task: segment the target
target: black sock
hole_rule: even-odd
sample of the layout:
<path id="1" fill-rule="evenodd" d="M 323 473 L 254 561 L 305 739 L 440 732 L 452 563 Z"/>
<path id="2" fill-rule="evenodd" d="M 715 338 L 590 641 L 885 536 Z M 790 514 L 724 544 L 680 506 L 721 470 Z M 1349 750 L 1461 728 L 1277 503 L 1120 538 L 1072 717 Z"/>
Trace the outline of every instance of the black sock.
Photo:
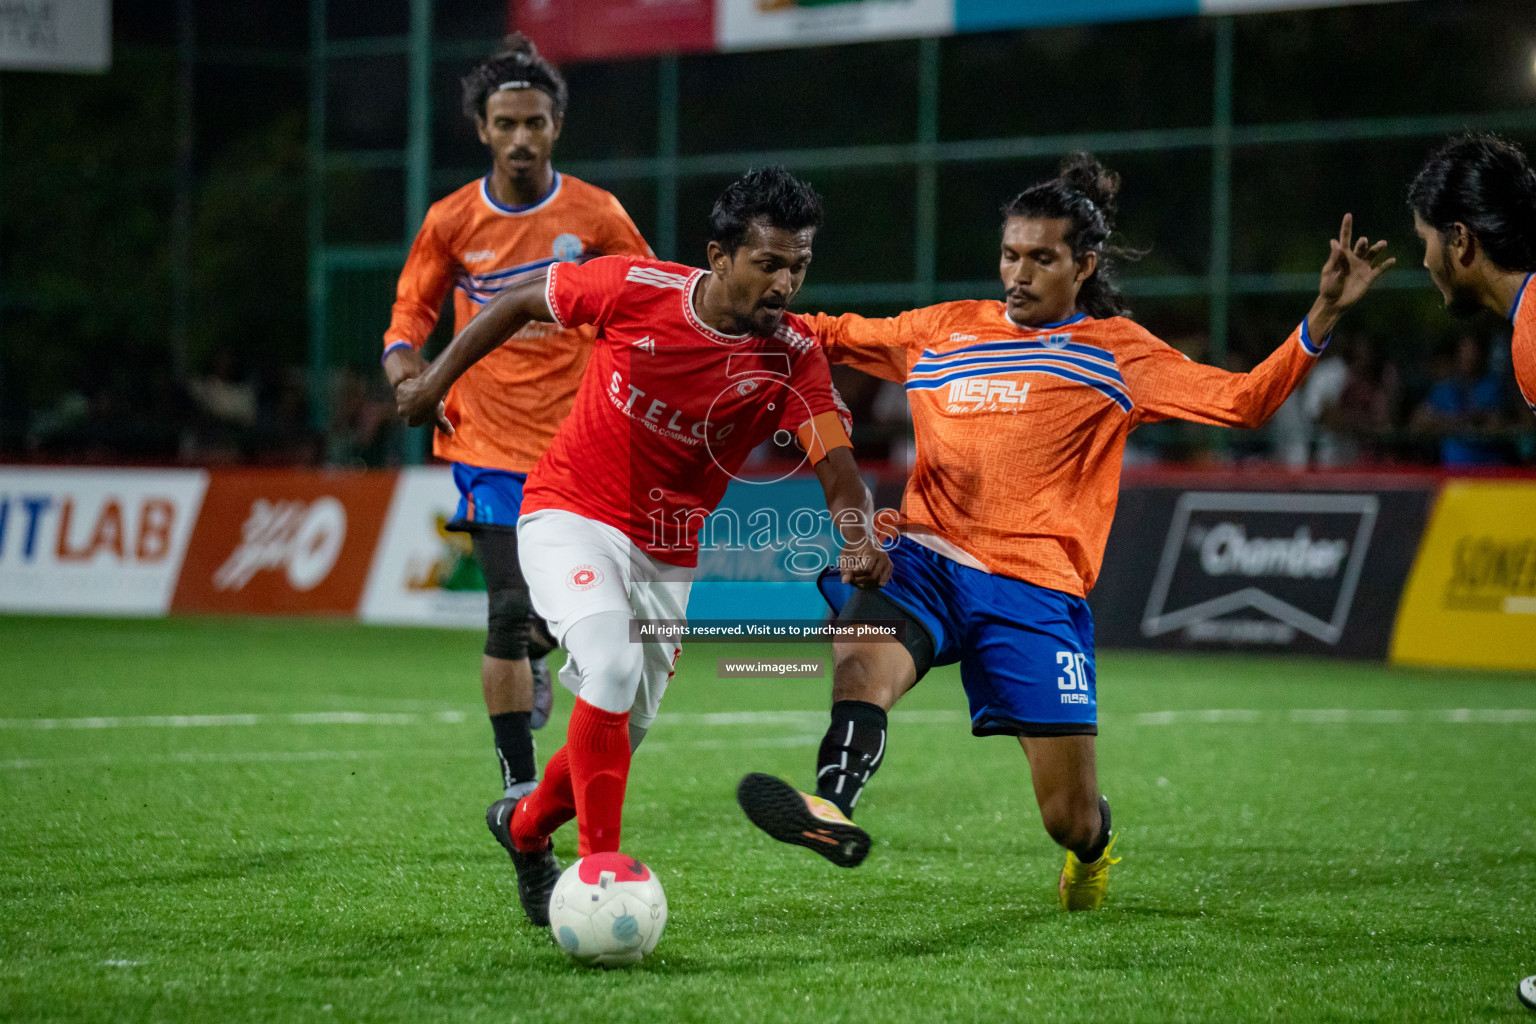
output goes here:
<path id="1" fill-rule="evenodd" d="M 1102 794 L 1099 799 L 1099 809 L 1101 816 L 1101 826 L 1097 837 L 1092 846 L 1078 855 L 1078 860 L 1085 864 L 1089 864 L 1101 858 L 1109 841 L 1111 832 L 1111 824 L 1110 809 L 1107 799 Z"/>
<path id="2" fill-rule="evenodd" d="M 846 815 L 851 816 L 862 789 L 882 761 L 886 742 L 887 715 L 884 709 L 868 702 L 847 700 L 834 703 L 831 712 L 831 724 L 820 745 L 817 766 L 817 795 L 834 803 Z"/>
<path id="3" fill-rule="evenodd" d="M 489 716 L 493 730 L 494 740 L 505 790 L 520 783 L 536 780 L 537 772 L 533 739 L 530 729 L 530 712 L 514 711 Z"/>

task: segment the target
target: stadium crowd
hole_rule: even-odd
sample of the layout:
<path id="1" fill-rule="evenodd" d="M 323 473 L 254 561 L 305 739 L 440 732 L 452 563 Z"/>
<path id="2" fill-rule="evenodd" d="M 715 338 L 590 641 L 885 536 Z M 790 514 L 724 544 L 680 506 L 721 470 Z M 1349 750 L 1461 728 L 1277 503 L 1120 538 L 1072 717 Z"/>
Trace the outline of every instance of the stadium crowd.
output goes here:
<path id="1" fill-rule="evenodd" d="M 274 364 L 248 367 L 228 349 L 216 351 L 205 370 L 178 379 L 168 364 L 136 367 L 132 372 L 108 370 L 94 375 L 28 419 L 20 451 L 4 453 L 6 461 L 39 463 L 220 466 L 232 465 L 364 468 L 397 465 L 403 460 L 402 435 L 384 379 L 349 367 L 334 368 L 327 377 L 332 415 L 324 426 L 314 424 L 307 371 L 301 366 Z"/>
<path id="2" fill-rule="evenodd" d="M 1266 465 L 1291 469 L 1390 466 L 1514 466 L 1536 464 L 1536 440 L 1512 379 L 1508 331 L 1470 329 L 1446 343 L 1426 347 L 1430 357 L 1403 358 L 1391 341 L 1362 332 L 1343 332 L 1303 385 L 1265 428 L 1255 431 L 1222 431 L 1177 421 L 1152 424 L 1132 434 L 1127 464 L 1187 466 Z M 313 423 L 309 375 L 301 365 L 244 363 L 236 351 L 220 348 L 199 371 L 178 380 L 168 363 L 105 368 L 28 418 L 19 450 L 4 453 L 5 460 L 30 463 L 377 467 L 399 465 L 405 457 L 404 437 L 383 375 L 352 367 L 333 368 L 325 381 L 332 413 L 324 425 Z M 855 417 L 854 445 L 861 464 L 907 469 L 912 457 L 910 417 L 902 387 L 839 368 L 833 374 Z M 1188 357 L 1209 361 L 1208 339 L 1198 334 L 1171 339 Z M 1230 370 L 1251 370 L 1252 360 L 1235 351 L 1224 361 Z M 770 463 L 777 454 L 765 448 L 756 461 Z"/>

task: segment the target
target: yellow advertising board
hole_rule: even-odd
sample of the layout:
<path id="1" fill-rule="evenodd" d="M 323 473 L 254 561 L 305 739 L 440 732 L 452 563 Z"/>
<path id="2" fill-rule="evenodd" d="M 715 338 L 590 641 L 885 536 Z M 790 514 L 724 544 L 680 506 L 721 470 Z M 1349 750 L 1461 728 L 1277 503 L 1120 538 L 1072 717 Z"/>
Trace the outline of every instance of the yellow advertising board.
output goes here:
<path id="1" fill-rule="evenodd" d="M 1435 507 L 1399 607 L 1389 658 L 1397 664 L 1536 670 L 1536 481 L 1452 481 L 1445 486 Z"/>

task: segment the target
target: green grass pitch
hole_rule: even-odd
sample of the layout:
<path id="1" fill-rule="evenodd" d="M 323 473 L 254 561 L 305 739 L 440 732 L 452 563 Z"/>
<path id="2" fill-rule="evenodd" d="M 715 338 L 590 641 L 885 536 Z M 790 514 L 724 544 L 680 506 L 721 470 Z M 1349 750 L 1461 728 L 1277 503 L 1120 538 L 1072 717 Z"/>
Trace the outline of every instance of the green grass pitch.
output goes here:
<path id="1" fill-rule="evenodd" d="M 735 780 L 754 769 L 808 783 L 826 709 L 826 681 L 716 680 L 717 656 L 826 654 L 815 648 L 690 646 L 657 725 L 633 763 L 624 846 L 659 871 L 672 904 L 669 927 L 654 957 L 632 971 L 594 972 L 570 961 L 516 909 L 509 861 L 484 828 L 483 809 L 499 792 L 476 676 L 479 640 L 472 634 L 299 621 L 183 620 L 145 622 L 9 618 L 0 620 L 0 1013 L 3 1021 L 1306 1021 L 1532 1021 L 1514 997 L 1517 979 L 1536 972 L 1536 677 L 1393 671 L 1379 666 L 1299 660 L 1102 654 L 1100 770 L 1122 837 L 1105 909 L 1067 916 L 1053 903 L 1061 856 L 1039 827 L 1023 756 L 1012 740 L 970 738 L 955 670 L 937 670 L 897 709 L 885 762 L 858 811 L 876 844 L 865 866 L 848 872 L 755 833 L 733 803 Z M 541 761 L 557 748 L 572 698 L 558 690 L 556 720 L 539 737 Z M 568 825 L 556 845 L 568 860 L 575 839 Z"/>

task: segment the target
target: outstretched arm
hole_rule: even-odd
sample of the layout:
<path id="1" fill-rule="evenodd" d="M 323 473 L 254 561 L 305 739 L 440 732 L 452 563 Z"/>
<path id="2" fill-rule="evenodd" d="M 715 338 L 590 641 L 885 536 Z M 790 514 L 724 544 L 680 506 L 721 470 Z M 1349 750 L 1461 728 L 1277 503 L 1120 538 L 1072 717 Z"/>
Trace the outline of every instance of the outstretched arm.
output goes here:
<path id="1" fill-rule="evenodd" d="M 1148 334 L 1143 336 L 1142 344 L 1127 354 L 1122 369 L 1140 422 L 1174 418 L 1225 426 L 1254 428 L 1263 424 L 1305 378 L 1345 309 L 1354 304 L 1395 260 L 1382 257 L 1386 242 L 1371 244 L 1366 238 L 1352 239 L 1352 216 L 1345 214 L 1338 237 L 1330 240 L 1330 252 L 1321 274 L 1318 296 L 1306 318 L 1287 340 L 1250 373 L 1235 373 L 1190 360 Z"/>
<path id="2" fill-rule="evenodd" d="M 531 320 L 553 322 L 555 318 L 550 309 L 546 293 L 547 273 L 505 288 L 483 308 L 424 371 L 396 380 L 396 368 L 385 365 L 396 388 L 397 411 L 412 427 L 435 420 L 438 428 L 450 435 L 454 431 L 444 412 L 443 401 L 451 385 L 477 361 L 496 349 Z M 411 369 L 402 364 L 399 371 Z"/>
<path id="3" fill-rule="evenodd" d="M 874 590 L 890 580 L 893 570 L 889 557 L 880 544 L 874 527 L 872 498 L 859 473 L 850 447 L 843 446 L 830 449 L 814 467 L 835 526 L 844 542 L 837 562 L 842 582 Z"/>
<path id="4" fill-rule="evenodd" d="M 908 348 L 913 335 L 912 322 L 916 314 L 910 311 L 896 317 L 871 319 L 853 314 L 840 315 L 816 314 L 806 317 L 813 327 L 827 357 L 830 362 L 851 366 L 879 378 L 899 383 L 905 381 L 908 364 Z"/>

